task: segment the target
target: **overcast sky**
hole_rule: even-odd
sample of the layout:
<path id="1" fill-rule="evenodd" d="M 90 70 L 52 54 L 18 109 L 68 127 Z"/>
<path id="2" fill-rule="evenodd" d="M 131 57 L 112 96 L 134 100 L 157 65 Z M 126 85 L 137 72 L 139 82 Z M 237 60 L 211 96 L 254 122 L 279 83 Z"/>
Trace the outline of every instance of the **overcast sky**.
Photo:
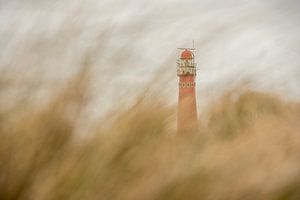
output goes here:
<path id="1" fill-rule="evenodd" d="M 198 65 L 197 88 L 198 105 L 205 104 L 208 99 L 246 81 L 253 87 L 290 98 L 300 99 L 300 3 L 296 0 L 249 0 L 167 0 L 163 1 L 155 0 L 150 1 L 142 0 L 54 0 L 50 1 L 26 0 L 0 0 L 0 68 L 28 79 L 38 79 L 45 85 L 57 84 L 67 79 L 87 60 L 93 71 L 93 89 L 104 94 L 97 100 L 103 107 L 108 101 L 112 104 L 123 98 L 129 98 L 128 91 L 134 92 L 139 90 L 152 80 L 161 86 L 170 97 L 171 101 L 176 102 L 177 96 L 176 61 L 178 47 L 192 47 L 192 40 L 195 40 L 196 58 Z"/>

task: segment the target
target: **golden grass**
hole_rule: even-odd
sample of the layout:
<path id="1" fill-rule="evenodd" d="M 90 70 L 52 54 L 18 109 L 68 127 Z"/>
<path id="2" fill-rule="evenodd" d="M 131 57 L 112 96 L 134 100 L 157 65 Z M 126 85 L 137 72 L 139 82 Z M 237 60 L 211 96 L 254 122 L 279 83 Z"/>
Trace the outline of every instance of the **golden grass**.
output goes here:
<path id="1" fill-rule="evenodd" d="M 81 80 L 75 79 L 75 83 L 68 87 L 42 108 L 32 106 L 22 117 L 13 118 L 19 114 L 17 110 L 9 114 L 0 111 L 0 199 L 7 200 L 25 199 L 44 200 L 70 199 L 75 200 L 120 199 L 124 200 L 141 199 L 149 200 L 206 199 L 210 200 L 221 199 L 294 199 L 300 199 L 300 115 L 300 104 L 285 101 L 267 94 L 251 91 L 244 92 L 232 91 L 226 94 L 206 112 L 207 124 L 202 124 L 197 134 L 183 135 L 176 135 L 172 127 L 176 110 L 156 98 L 148 99 L 139 99 L 132 107 L 120 109 L 118 116 L 113 118 L 113 123 L 102 121 L 96 122 L 106 128 L 93 129 L 92 138 L 81 143 L 76 135 L 76 116 L 85 104 Z"/>

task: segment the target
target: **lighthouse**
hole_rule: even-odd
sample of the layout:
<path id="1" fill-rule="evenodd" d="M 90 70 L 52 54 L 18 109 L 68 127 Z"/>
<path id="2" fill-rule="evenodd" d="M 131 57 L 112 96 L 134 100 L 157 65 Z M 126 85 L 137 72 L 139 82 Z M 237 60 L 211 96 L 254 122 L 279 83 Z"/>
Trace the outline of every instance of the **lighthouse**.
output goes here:
<path id="1" fill-rule="evenodd" d="M 194 55 L 194 49 L 188 48 L 180 48 L 179 56 L 177 62 L 177 75 L 179 78 L 179 85 L 178 83 L 179 89 L 178 101 L 177 122 L 177 133 L 185 133 L 194 132 L 197 128 L 197 115 L 196 92 L 196 85 L 195 81 L 196 77 L 196 67 Z"/>

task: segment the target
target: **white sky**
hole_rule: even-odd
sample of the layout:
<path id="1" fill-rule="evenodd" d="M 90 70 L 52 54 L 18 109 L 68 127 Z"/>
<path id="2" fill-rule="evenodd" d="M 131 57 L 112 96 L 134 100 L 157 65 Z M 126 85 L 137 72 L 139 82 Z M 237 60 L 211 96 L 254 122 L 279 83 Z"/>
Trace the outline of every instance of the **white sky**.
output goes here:
<path id="1" fill-rule="evenodd" d="M 197 80 L 198 105 L 204 105 L 212 98 L 233 87 L 246 81 L 255 88 L 274 93 L 290 98 L 300 99 L 300 30 L 299 17 L 300 3 L 296 0 L 270 0 L 266 1 L 256 0 L 225 0 L 170 0 L 160 1 L 132 0 L 128 1 L 122 0 L 56 0 L 52 1 L 24 0 L 0 1 L 0 68 L 17 74 L 25 79 L 38 80 L 46 86 L 58 84 L 70 77 L 87 57 L 93 69 L 93 86 L 96 96 L 100 91 L 103 95 L 95 100 L 95 104 L 101 109 L 117 103 L 123 99 L 130 99 L 136 92 L 141 90 L 150 80 L 155 80 L 170 98 L 171 102 L 177 102 L 176 53 L 177 47 L 191 46 L 194 39 L 197 52 L 198 73 Z"/>

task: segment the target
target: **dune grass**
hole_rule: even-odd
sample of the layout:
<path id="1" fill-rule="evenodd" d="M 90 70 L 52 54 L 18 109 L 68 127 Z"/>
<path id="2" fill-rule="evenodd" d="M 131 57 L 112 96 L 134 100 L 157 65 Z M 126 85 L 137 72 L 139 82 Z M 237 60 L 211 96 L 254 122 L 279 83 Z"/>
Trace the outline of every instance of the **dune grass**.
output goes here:
<path id="1" fill-rule="evenodd" d="M 27 199 L 44 200 L 120 199 L 124 200 L 141 199 L 157 200 L 206 199 L 210 200 L 221 199 L 273 199 L 280 200 L 289 199 L 293 200 L 300 199 L 300 103 L 285 101 L 271 95 L 253 91 L 230 91 L 209 108 L 205 115 L 200 117 L 199 124 L 202 118 L 206 118 L 207 123 L 202 123 L 197 134 L 176 135 L 174 128 L 176 109 L 154 97 L 137 99 L 136 104 L 119 109 L 117 116 L 107 116 L 114 122 L 98 121 L 95 127 L 105 127 L 93 129 L 89 139 L 82 141 L 76 135 L 77 120 L 76 116 L 85 103 L 81 82 L 76 79 L 77 84 L 72 84 L 42 107 L 32 106 L 21 114 L 17 108 L 9 113 L 0 111 L 0 199 L 7 200 Z"/>

